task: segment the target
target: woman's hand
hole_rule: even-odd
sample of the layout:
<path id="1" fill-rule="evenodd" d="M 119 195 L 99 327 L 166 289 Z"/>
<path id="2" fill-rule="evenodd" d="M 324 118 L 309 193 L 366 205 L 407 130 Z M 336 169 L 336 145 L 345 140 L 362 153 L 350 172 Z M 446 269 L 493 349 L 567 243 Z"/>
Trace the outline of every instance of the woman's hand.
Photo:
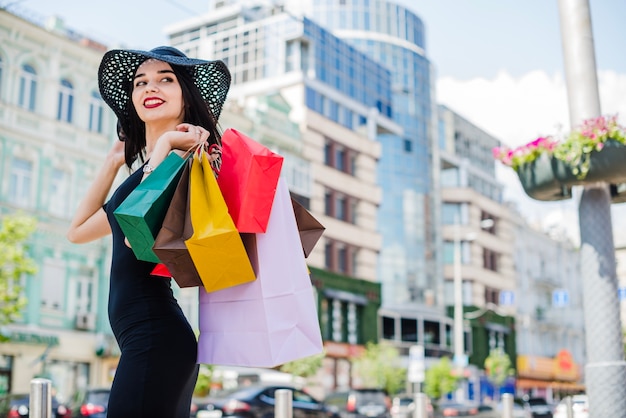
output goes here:
<path id="1" fill-rule="evenodd" d="M 203 127 L 187 123 L 178 124 L 175 131 L 169 131 L 165 133 L 158 139 L 156 148 L 160 148 L 164 142 L 166 143 L 170 150 L 176 150 L 187 151 L 194 147 L 207 141 L 210 136 L 210 132 Z"/>
<path id="2" fill-rule="evenodd" d="M 114 145 L 112 146 L 107 155 L 106 159 L 114 166 L 121 167 L 125 162 L 125 143 L 121 141 L 115 141 Z"/>

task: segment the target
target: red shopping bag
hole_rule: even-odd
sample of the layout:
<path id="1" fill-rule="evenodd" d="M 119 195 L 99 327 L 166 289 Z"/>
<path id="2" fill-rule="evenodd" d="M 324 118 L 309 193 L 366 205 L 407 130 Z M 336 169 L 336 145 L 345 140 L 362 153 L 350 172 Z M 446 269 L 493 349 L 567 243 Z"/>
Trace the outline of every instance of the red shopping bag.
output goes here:
<path id="1" fill-rule="evenodd" d="M 274 197 L 284 158 L 243 134 L 233 129 L 227 129 L 222 136 L 222 164 L 217 181 L 231 216 L 238 231 L 248 233 L 257 233 L 266 231 Z"/>

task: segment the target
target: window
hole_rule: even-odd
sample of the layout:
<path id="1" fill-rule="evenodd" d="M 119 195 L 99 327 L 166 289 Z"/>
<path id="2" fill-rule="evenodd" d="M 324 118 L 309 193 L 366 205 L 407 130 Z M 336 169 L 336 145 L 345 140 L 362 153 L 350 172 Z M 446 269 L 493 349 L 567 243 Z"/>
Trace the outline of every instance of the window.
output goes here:
<path id="1" fill-rule="evenodd" d="M 424 342 L 426 343 L 439 345 L 441 342 L 440 328 L 439 323 L 430 321 L 424 321 Z"/>
<path id="2" fill-rule="evenodd" d="M 37 79 L 36 72 L 32 66 L 26 64 L 23 65 L 20 77 L 19 92 L 18 105 L 23 108 L 32 111 L 36 110 L 35 109 Z"/>
<path id="3" fill-rule="evenodd" d="M 95 91 L 92 91 L 89 104 L 89 125 L 88 129 L 92 132 L 102 133 L 102 124 L 103 106 L 101 97 L 99 93 Z"/>
<path id="4" fill-rule="evenodd" d="M 73 85 L 66 79 L 61 80 L 58 98 L 58 105 L 57 120 L 64 121 L 70 123 L 72 122 L 73 100 Z"/>
<path id="5" fill-rule="evenodd" d="M 330 271 L 350 276 L 355 274 L 356 260 L 358 248 L 344 243 L 331 240 L 327 240 L 325 248 L 325 267 Z"/>
<path id="6" fill-rule="evenodd" d="M 325 197 L 325 215 L 333 217 L 340 220 L 354 224 L 357 222 L 356 215 L 356 208 L 359 201 L 355 198 L 330 189 L 326 189 L 324 199 Z"/>
<path id="7" fill-rule="evenodd" d="M 82 270 L 76 280 L 75 297 L 76 295 L 76 312 L 85 313 L 93 312 L 95 308 L 93 305 L 93 300 L 94 284 L 92 278 L 94 272 L 90 269 L 80 269 Z"/>
<path id="8" fill-rule="evenodd" d="M 391 340 L 395 340 L 396 336 L 395 327 L 395 318 L 384 316 L 382 318 L 382 338 L 384 339 Z"/>
<path id="9" fill-rule="evenodd" d="M 498 262 L 499 254 L 493 251 L 486 248 L 483 248 L 483 267 L 486 269 L 498 272 Z"/>
<path id="10" fill-rule="evenodd" d="M 499 303 L 499 297 L 500 293 L 498 289 L 497 289 L 486 287 L 485 290 L 485 303 L 492 303 L 498 305 Z"/>
<path id="11" fill-rule="evenodd" d="M 64 306 L 65 282 L 65 266 L 61 260 L 48 259 L 44 263 L 42 274 L 42 280 L 41 303 L 42 307 L 55 310 L 63 310 Z"/>
<path id="12" fill-rule="evenodd" d="M 331 308 L 332 340 L 334 341 L 341 342 L 343 339 L 343 333 L 344 321 L 342 309 L 342 305 L 341 301 L 337 299 L 333 299 L 331 304 L 332 310 Z"/>
<path id="13" fill-rule="evenodd" d="M 49 209 L 51 213 L 60 216 L 66 216 L 69 210 L 69 203 L 67 174 L 62 170 L 57 168 L 53 168 L 50 176 L 49 193 Z"/>
<path id="14" fill-rule="evenodd" d="M 332 167 L 347 174 L 354 176 L 355 175 L 356 167 L 357 152 L 333 141 L 327 138 L 325 145 L 324 156 L 325 165 Z"/>
<path id="15" fill-rule="evenodd" d="M 418 333 L 417 320 L 412 318 L 401 318 L 400 322 L 401 324 L 401 340 L 404 342 L 418 342 Z"/>
<path id="16" fill-rule="evenodd" d="M 408 153 L 412 152 L 412 142 L 408 139 L 404 139 L 404 151 Z"/>
<path id="17" fill-rule="evenodd" d="M 32 163 L 27 160 L 16 158 L 11 162 L 11 169 L 9 191 L 9 197 L 12 202 L 19 206 L 26 207 L 30 206 L 32 182 Z"/>

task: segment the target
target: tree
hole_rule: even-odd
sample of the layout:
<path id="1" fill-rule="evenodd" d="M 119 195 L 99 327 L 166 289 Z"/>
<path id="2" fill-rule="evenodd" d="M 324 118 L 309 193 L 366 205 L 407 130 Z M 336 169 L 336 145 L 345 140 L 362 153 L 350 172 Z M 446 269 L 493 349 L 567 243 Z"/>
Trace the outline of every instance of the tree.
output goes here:
<path id="1" fill-rule="evenodd" d="M 445 395 L 452 392 L 456 389 L 459 377 L 453 375 L 453 368 L 449 358 L 447 357 L 442 357 L 439 361 L 435 363 L 427 369 L 425 373 L 424 392 L 426 394 L 432 399 L 436 401 Z"/>
<path id="2" fill-rule="evenodd" d="M 11 323 L 20 315 L 21 310 L 27 302 L 21 293 L 20 280 L 23 275 L 34 274 L 37 270 L 34 260 L 27 256 L 27 247 L 25 242 L 35 229 L 36 225 L 36 219 L 23 215 L 18 214 L 5 216 L 0 227 L 0 325 Z"/>
<path id="3" fill-rule="evenodd" d="M 370 342 L 366 346 L 365 352 L 355 360 L 354 365 L 358 374 L 362 379 L 364 386 L 382 388 L 390 395 L 397 393 L 405 387 L 406 375 L 406 369 L 400 365 L 400 358 L 397 349 L 388 343 L 382 342 L 378 344 Z"/>
<path id="4" fill-rule="evenodd" d="M 299 376 L 305 378 L 307 378 L 315 375 L 322 366 L 322 361 L 325 355 L 325 352 L 319 354 L 307 357 L 283 364 L 278 368 L 282 372 L 289 373 L 295 376 Z"/>
<path id="5" fill-rule="evenodd" d="M 501 347 L 491 350 L 489 355 L 485 360 L 484 365 L 487 378 L 494 386 L 494 394 L 497 401 L 500 386 L 505 382 L 506 378 L 514 373 L 514 371 L 511 366 L 511 360 Z"/>
<path id="6" fill-rule="evenodd" d="M 198 376 L 194 390 L 194 395 L 202 397 L 208 395 L 210 391 L 213 377 L 214 366 L 206 364 L 200 364 Z"/>

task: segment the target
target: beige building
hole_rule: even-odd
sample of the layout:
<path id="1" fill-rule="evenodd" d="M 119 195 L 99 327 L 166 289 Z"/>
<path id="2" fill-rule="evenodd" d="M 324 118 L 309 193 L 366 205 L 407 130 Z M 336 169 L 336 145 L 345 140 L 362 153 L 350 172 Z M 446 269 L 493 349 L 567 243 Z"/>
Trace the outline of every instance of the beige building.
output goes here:
<path id="1" fill-rule="evenodd" d="M 80 386 L 105 384 L 111 379 L 107 356 L 115 353 L 106 313 L 109 243 L 104 240 L 81 246 L 71 245 L 65 237 L 69 221 L 82 195 L 94 177 L 115 137 L 115 121 L 106 110 L 98 92 L 97 71 L 105 47 L 87 38 L 63 29 L 60 21 L 54 20 L 45 28 L 0 9 L 0 213 L 2 217 L 20 211 L 38 219 L 37 229 L 29 241 L 30 255 L 35 261 L 38 269 L 37 274 L 21 279 L 28 305 L 17 323 L 5 326 L 1 332 L 9 340 L 0 344 L 0 392 L 28 392 L 32 377 L 43 376 L 51 378 L 59 397 L 66 399 Z"/>

